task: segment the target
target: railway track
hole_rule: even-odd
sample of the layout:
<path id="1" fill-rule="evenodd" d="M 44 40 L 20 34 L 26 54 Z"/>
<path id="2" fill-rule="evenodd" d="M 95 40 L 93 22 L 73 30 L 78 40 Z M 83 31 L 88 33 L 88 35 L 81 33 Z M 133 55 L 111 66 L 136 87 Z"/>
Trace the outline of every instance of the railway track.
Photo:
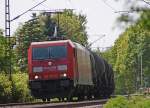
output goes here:
<path id="1" fill-rule="evenodd" d="M 72 107 L 80 108 L 84 107 L 89 108 L 102 108 L 103 104 L 105 104 L 107 101 L 107 99 L 102 99 L 104 100 L 93 100 L 89 101 L 73 102 L 68 102 L 56 103 L 44 102 L 46 103 L 41 102 L 35 103 L 16 103 L 4 104 L 0 104 L 0 108 L 74 108 Z"/>

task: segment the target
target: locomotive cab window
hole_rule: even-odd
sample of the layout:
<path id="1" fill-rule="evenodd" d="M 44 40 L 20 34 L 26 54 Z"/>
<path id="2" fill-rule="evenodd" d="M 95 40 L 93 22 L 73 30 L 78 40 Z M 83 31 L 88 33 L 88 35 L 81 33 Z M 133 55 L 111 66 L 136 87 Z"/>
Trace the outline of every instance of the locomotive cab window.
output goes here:
<path id="1" fill-rule="evenodd" d="M 66 46 L 49 46 L 51 47 L 43 48 L 33 48 L 32 52 L 32 56 L 33 60 L 40 60 L 49 59 L 53 59 L 66 58 L 67 56 L 67 50 Z"/>
<path id="2" fill-rule="evenodd" d="M 49 47 L 50 54 L 50 58 L 55 59 L 62 58 L 66 58 L 67 56 L 67 48 L 64 46 L 53 46 Z"/>
<path id="3" fill-rule="evenodd" d="M 32 56 L 33 60 L 44 59 L 48 59 L 49 57 L 48 48 L 33 48 L 32 52 Z"/>

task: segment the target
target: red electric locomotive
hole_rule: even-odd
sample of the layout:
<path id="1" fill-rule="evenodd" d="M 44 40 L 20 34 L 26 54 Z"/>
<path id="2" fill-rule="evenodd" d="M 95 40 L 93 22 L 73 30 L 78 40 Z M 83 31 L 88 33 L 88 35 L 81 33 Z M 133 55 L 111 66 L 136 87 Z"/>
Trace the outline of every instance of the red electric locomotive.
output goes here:
<path id="1" fill-rule="evenodd" d="M 48 99 L 54 97 L 62 97 L 69 96 L 69 93 L 73 90 L 75 86 L 80 85 L 91 85 L 93 84 L 92 79 L 91 69 L 90 54 L 85 48 L 76 43 L 73 43 L 69 40 L 60 40 L 58 41 L 37 42 L 35 42 L 31 43 L 31 45 L 28 50 L 28 57 L 29 77 L 29 83 L 32 95 L 35 97 L 44 99 Z"/>
<path id="2" fill-rule="evenodd" d="M 61 98 L 67 97 L 70 101 L 71 100 L 73 96 L 77 96 L 80 100 L 84 98 L 84 96 L 91 97 L 94 95 L 103 94 L 101 95 L 107 94 L 107 96 L 110 96 L 114 90 L 112 69 L 107 64 L 107 69 L 104 68 L 106 63 L 102 60 L 100 60 L 102 65 L 103 66 L 94 65 L 98 61 L 93 59 L 97 58 L 99 56 L 94 56 L 94 54 L 84 47 L 77 43 L 75 43 L 69 40 L 60 40 L 56 41 L 36 42 L 32 42 L 28 50 L 28 57 L 29 79 L 29 85 L 31 92 L 31 93 L 34 97 L 39 98 L 44 100 L 56 97 Z M 99 70 L 98 71 L 99 67 L 104 67 Z M 110 89 L 108 90 L 103 90 L 105 89 Z M 106 83 L 101 83 L 104 82 Z"/>

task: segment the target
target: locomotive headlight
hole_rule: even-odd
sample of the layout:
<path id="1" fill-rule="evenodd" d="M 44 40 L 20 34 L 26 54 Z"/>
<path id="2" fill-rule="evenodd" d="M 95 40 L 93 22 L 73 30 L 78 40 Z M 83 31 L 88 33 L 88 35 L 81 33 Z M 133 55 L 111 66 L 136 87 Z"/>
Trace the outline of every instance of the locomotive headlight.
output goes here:
<path id="1" fill-rule="evenodd" d="M 43 67 L 33 67 L 33 72 L 42 72 L 43 71 Z"/>
<path id="2" fill-rule="evenodd" d="M 39 77 L 37 75 L 33 78 L 38 79 Z"/>
<path id="3" fill-rule="evenodd" d="M 67 74 L 65 73 L 63 73 L 61 74 L 60 75 L 61 78 L 66 78 L 67 76 Z"/>
<path id="4" fill-rule="evenodd" d="M 58 65 L 57 68 L 59 71 L 66 71 L 67 69 L 67 65 Z"/>
<path id="5" fill-rule="evenodd" d="M 65 77 L 67 77 L 67 74 L 65 73 L 62 75 Z"/>

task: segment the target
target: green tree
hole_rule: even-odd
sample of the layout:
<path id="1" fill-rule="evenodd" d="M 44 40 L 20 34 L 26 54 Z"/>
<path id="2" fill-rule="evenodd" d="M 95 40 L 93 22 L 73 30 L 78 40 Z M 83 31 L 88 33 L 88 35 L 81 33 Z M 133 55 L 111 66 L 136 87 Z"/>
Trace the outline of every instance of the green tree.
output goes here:
<path id="1" fill-rule="evenodd" d="M 5 74 L 0 73 L 0 103 L 4 103 L 11 102 L 11 98 L 12 94 L 11 90 L 12 90 L 11 82 L 9 80 L 8 76 L 4 75 Z"/>
<path id="2" fill-rule="evenodd" d="M 149 57 L 148 57 L 150 49 L 149 45 L 150 45 L 149 41 L 150 39 L 150 30 L 149 32 L 150 25 L 150 21 L 149 20 L 150 14 L 149 10 L 148 10 L 141 12 L 141 16 L 137 22 L 133 25 L 126 29 L 124 33 L 120 35 L 120 36 L 115 43 L 114 47 L 113 48 L 112 53 L 114 56 L 113 58 L 114 64 L 113 66 L 116 73 L 115 72 L 116 78 L 116 91 L 119 93 L 134 93 L 137 88 L 139 88 L 140 81 L 136 79 L 144 80 L 142 79 L 140 79 L 140 70 L 141 72 L 140 63 L 140 59 L 141 55 L 143 59 L 142 63 L 143 65 L 142 71 L 143 69 L 143 75 L 146 76 L 147 82 L 150 85 L 149 78 L 150 73 L 149 75 L 150 68 Z M 144 82 L 143 80 L 143 84 L 144 86 Z M 121 89 L 124 88 L 124 90 Z"/>
<path id="3" fill-rule="evenodd" d="M 88 44 L 87 39 L 86 24 L 87 23 L 86 16 L 81 14 L 78 15 L 73 13 L 73 11 L 69 11 L 68 10 L 64 11 L 64 13 L 59 15 L 59 17 L 57 16 L 54 17 L 54 19 L 57 23 L 57 18 L 59 18 L 59 27 L 60 31 L 59 35 L 61 35 L 65 37 L 67 38 L 65 39 L 71 39 L 71 40 L 79 43 L 85 46 Z"/>
<path id="4" fill-rule="evenodd" d="M 7 50 L 9 46 L 8 46 L 6 38 L 3 36 L 3 33 L 1 29 L 0 31 L 0 70 L 1 72 L 5 72 L 6 73 L 8 69 L 7 69 L 9 65 L 9 61 L 8 63 L 9 60 L 9 57 L 7 51 Z"/>

